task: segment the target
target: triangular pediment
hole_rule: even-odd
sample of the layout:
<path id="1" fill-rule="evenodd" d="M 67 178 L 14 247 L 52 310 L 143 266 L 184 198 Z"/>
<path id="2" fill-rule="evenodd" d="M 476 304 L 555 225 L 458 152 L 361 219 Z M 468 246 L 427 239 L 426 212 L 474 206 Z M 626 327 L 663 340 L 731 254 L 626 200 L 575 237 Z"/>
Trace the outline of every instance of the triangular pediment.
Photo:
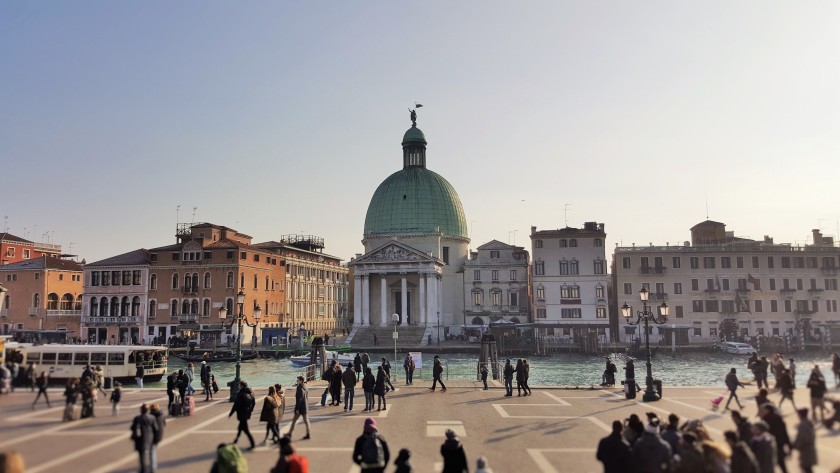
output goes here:
<path id="1" fill-rule="evenodd" d="M 354 264 L 379 263 L 421 263 L 425 262 L 432 263 L 438 263 L 438 259 L 403 243 L 398 241 L 391 241 L 355 259 Z"/>

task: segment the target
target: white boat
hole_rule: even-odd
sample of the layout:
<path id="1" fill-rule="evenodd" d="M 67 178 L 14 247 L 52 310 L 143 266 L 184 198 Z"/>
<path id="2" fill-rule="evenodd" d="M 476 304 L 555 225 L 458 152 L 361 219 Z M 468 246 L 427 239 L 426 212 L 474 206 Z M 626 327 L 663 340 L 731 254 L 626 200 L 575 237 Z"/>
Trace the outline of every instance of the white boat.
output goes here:
<path id="1" fill-rule="evenodd" d="M 75 377 L 81 378 L 86 366 L 101 366 L 106 377 L 117 381 L 134 382 L 138 363 L 144 367 L 144 380 L 159 381 L 166 374 L 168 366 L 168 348 L 163 346 L 97 345 L 39 344 L 8 342 L 4 343 L 5 359 L 18 362 L 22 368 L 33 362 L 37 372 L 46 371 L 51 380 L 64 380 Z"/>
<path id="2" fill-rule="evenodd" d="M 744 355 L 750 355 L 757 350 L 750 345 L 745 343 L 733 342 L 725 342 L 720 345 L 720 350 L 724 352 L 729 354 Z"/>
<path id="3" fill-rule="evenodd" d="M 335 360 L 343 366 L 354 361 L 355 355 L 345 354 L 340 354 L 334 351 L 327 351 L 326 354 L 329 361 Z M 298 356 L 294 356 L 289 358 L 293 365 L 301 367 L 312 364 L 311 359 L 309 355 L 302 355 Z M 318 356 L 316 364 L 321 364 L 320 356 L 319 358 Z"/>

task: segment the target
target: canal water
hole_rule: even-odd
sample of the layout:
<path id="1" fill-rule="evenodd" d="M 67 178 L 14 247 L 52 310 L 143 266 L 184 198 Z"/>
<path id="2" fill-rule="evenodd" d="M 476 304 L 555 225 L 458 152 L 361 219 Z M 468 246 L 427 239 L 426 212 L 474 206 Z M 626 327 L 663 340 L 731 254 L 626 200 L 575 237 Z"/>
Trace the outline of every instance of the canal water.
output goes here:
<path id="1" fill-rule="evenodd" d="M 741 380 L 750 381 L 754 378 L 746 368 L 747 356 L 719 353 L 683 353 L 676 356 L 660 352 L 653 360 L 653 375 L 655 379 L 661 379 L 664 386 L 724 386 L 723 380 L 730 368 L 736 368 Z M 600 383 L 605 364 L 604 356 L 591 356 L 576 354 L 564 354 L 548 357 L 530 358 L 530 385 L 567 386 L 589 387 Z M 257 388 L 280 382 L 285 387 L 293 385 L 294 379 L 303 371 L 286 359 L 259 359 L 241 363 L 241 378 Z M 830 386 L 833 381 L 829 354 L 812 352 L 789 355 L 795 358 L 797 367 L 796 382 L 799 387 L 805 385 L 812 368 L 817 363 Z M 477 354 L 441 354 L 446 367 L 444 379 L 475 380 Z M 212 368 L 221 389 L 234 377 L 235 363 L 214 363 Z M 423 370 L 415 371 L 415 381 L 431 381 L 431 361 L 435 352 L 423 352 Z M 645 361 L 636 359 L 636 376 L 638 384 L 644 384 L 645 372 Z M 401 383 L 403 378 L 402 359 L 396 363 L 390 360 L 397 377 L 395 384 Z M 185 368 L 187 363 L 175 357 L 170 357 L 170 371 Z M 624 379 L 624 357 L 619 355 L 615 362 L 618 368 L 616 379 Z M 165 379 L 158 383 L 146 383 L 150 387 L 165 387 Z M 197 364 L 196 373 L 197 378 L 199 369 Z M 197 379 L 194 388 L 200 384 Z"/>

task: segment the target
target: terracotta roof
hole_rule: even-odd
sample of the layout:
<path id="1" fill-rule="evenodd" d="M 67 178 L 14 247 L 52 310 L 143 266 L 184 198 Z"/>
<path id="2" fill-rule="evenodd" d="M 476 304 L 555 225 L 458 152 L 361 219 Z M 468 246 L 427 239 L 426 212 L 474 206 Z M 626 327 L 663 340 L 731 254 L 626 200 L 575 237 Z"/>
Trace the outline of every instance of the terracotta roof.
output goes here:
<path id="1" fill-rule="evenodd" d="M 25 243 L 33 243 L 33 242 L 22 238 L 11 234 L 6 232 L 2 232 L 4 233 L 0 233 L 0 241 L 5 241 Z"/>
<path id="2" fill-rule="evenodd" d="M 175 244 L 173 244 L 154 248 L 147 250 L 151 252 L 160 251 L 180 251 L 184 244 L 178 243 Z"/>
<path id="3" fill-rule="evenodd" d="M 44 256 L 0 266 L 0 271 L 16 271 L 39 270 L 52 269 L 70 271 L 82 271 L 83 268 L 81 264 L 71 260 L 45 256 Z"/>
<path id="4" fill-rule="evenodd" d="M 86 266 L 111 266 L 134 265 L 141 265 L 149 263 L 149 250 L 143 249 L 138 249 L 130 252 L 104 259 L 96 262 L 90 263 Z"/>

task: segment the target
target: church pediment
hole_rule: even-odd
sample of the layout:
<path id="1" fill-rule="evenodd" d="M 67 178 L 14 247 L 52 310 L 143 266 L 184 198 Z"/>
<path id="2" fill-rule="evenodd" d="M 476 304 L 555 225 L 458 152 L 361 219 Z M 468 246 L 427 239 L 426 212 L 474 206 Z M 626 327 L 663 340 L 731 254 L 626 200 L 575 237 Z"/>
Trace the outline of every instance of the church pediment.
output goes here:
<path id="1" fill-rule="evenodd" d="M 438 259 L 402 243 L 397 241 L 393 241 L 388 243 L 365 254 L 355 260 L 352 264 L 381 263 L 424 263 L 422 262 L 435 263 L 440 261 Z"/>

